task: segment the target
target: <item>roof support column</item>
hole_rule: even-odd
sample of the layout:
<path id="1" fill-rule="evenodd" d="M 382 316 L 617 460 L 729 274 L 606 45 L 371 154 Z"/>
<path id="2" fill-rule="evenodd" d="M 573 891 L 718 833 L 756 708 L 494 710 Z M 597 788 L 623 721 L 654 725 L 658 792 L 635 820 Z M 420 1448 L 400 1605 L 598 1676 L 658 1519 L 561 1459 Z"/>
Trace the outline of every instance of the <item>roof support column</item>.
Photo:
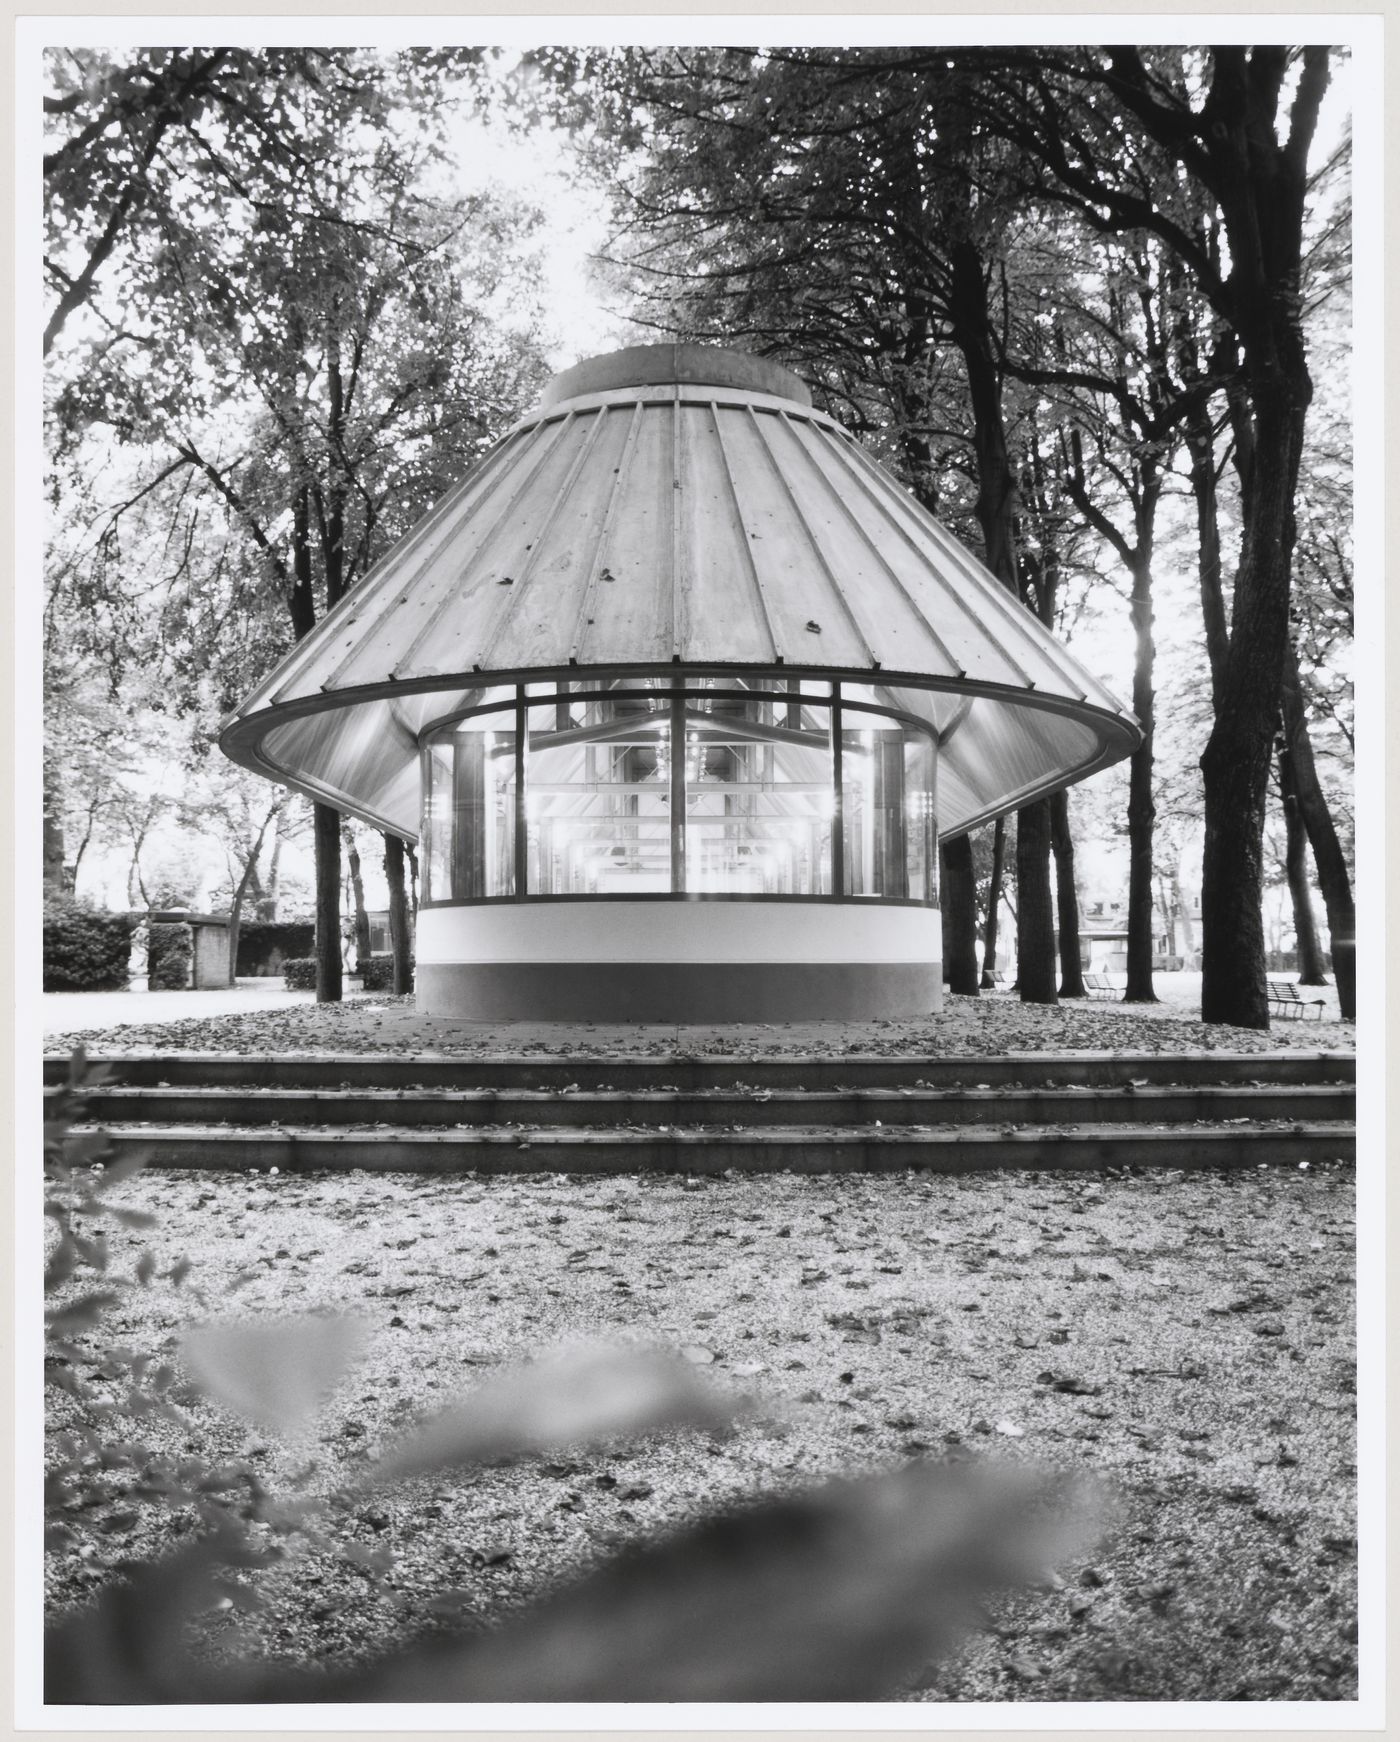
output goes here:
<path id="1" fill-rule="evenodd" d="M 829 716 L 830 756 L 833 784 L 833 802 L 831 836 L 831 895 L 836 898 L 843 897 L 845 883 L 842 722 L 841 685 L 834 681 Z"/>
<path id="2" fill-rule="evenodd" d="M 678 686 L 670 694 L 670 782 L 669 791 L 671 891 L 674 895 L 686 890 L 686 802 L 685 761 L 687 750 L 683 689 Z"/>
<path id="3" fill-rule="evenodd" d="M 527 793 L 526 784 L 528 757 L 528 711 L 524 684 L 516 686 L 515 722 L 516 726 L 515 751 L 514 817 L 514 893 L 516 900 L 523 900 L 527 894 L 528 849 Z"/>

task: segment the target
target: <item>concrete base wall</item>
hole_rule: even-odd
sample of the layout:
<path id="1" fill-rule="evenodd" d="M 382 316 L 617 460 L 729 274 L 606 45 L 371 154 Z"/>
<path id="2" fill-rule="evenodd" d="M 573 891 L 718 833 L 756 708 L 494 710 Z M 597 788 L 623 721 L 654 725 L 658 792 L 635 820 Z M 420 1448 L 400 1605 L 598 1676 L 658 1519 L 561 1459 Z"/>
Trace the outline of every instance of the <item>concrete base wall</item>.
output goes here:
<path id="1" fill-rule="evenodd" d="M 687 963 L 418 965 L 417 1005 L 425 1014 L 479 1020 L 571 1021 L 657 1023 L 768 1022 L 918 1016 L 941 1008 L 941 967 L 878 964 L 695 964 Z"/>
<path id="2" fill-rule="evenodd" d="M 419 915 L 416 980 L 418 1006 L 425 1014 L 480 1020 L 671 1022 L 778 1021 L 916 1016 L 937 1011 L 942 1001 L 941 934 L 936 910 L 856 903 L 582 902 L 424 908 Z"/>

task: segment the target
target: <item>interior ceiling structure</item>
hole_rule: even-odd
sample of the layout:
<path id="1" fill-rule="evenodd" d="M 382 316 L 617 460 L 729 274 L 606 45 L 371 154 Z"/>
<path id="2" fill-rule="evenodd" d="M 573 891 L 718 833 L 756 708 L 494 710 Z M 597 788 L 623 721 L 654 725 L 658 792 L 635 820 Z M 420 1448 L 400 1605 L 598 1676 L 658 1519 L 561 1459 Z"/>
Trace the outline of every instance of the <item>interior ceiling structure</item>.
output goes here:
<path id="1" fill-rule="evenodd" d="M 1012 595 L 834 420 L 814 409 L 806 385 L 785 369 L 742 353 L 695 345 L 637 346 L 578 366 L 556 378 L 542 399 L 295 649 L 225 723 L 221 743 L 233 760 L 408 839 L 419 833 L 419 733 L 496 695 L 505 703 L 514 683 L 707 673 L 808 675 L 859 684 L 867 698 L 917 716 L 939 735 L 938 830 L 948 837 L 1128 756 L 1141 739 L 1134 717 Z"/>

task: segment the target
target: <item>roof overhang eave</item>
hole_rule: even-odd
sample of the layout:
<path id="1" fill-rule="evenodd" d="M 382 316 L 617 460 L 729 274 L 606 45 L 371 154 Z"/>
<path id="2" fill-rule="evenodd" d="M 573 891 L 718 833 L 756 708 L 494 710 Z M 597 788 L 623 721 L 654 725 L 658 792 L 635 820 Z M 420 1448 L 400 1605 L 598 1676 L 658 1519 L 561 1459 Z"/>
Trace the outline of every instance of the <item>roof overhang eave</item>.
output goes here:
<path id="1" fill-rule="evenodd" d="M 222 752 L 239 765 L 318 804 L 328 805 L 340 812 L 354 817 L 381 831 L 411 842 L 418 840 L 418 829 L 405 829 L 402 822 L 335 787 L 308 776 L 294 774 L 276 763 L 263 753 L 261 742 L 269 726 L 284 723 L 284 718 L 259 724 L 265 716 L 259 714 L 242 721 L 236 720 L 221 731 L 218 742 Z"/>
<path id="2" fill-rule="evenodd" d="M 1134 716 L 1124 708 L 1107 708 L 1086 698 L 1062 696 L 1028 687 L 881 667 L 829 666 L 810 664 L 672 660 L 668 662 L 625 662 L 590 665 L 567 663 L 536 667 L 481 668 L 377 682 L 299 697 L 244 713 L 238 710 L 224 719 L 218 740 L 224 749 L 254 721 L 264 730 L 301 716 L 438 691 L 445 693 L 551 680 L 572 683 L 593 679 L 705 676 L 767 677 L 850 682 L 981 698 L 1098 723 L 1124 744 L 1128 755 L 1141 744 L 1143 733 Z"/>
<path id="3" fill-rule="evenodd" d="M 1097 755 L 1070 772 L 1061 772 L 1042 780 L 1028 784 L 1002 800 L 977 812 L 967 819 L 959 819 L 955 828 L 938 830 L 940 840 L 956 839 L 979 827 L 1013 814 L 1023 808 L 1062 789 L 1082 782 L 1123 759 L 1104 746 Z"/>
<path id="4" fill-rule="evenodd" d="M 1092 702 L 979 681 L 881 669 L 777 665 L 713 664 L 566 665 L 541 668 L 466 671 L 372 684 L 297 698 L 226 719 L 219 736 L 220 747 L 233 761 L 308 797 L 353 815 L 382 830 L 412 839 L 417 833 L 354 796 L 277 762 L 263 748 L 269 732 L 296 719 L 383 701 L 440 691 L 445 695 L 526 682 L 608 680 L 621 677 L 698 676 L 780 676 L 851 682 L 955 694 L 1058 715 L 1093 726 L 1099 743 L 1095 755 L 1072 770 L 1061 770 L 1002 799 L 957 824 L 955 836 L 1009 813 L 1065 785 L 1076 784 L 1131 754 L 1142 742 L 1142 730 L 1127 710 L 1110 710 Z M 436 718 L 427 721 L 418 733 L 419 740 L 442 722 Z M 442 717 L 456 717 L 460 707 Z"/>

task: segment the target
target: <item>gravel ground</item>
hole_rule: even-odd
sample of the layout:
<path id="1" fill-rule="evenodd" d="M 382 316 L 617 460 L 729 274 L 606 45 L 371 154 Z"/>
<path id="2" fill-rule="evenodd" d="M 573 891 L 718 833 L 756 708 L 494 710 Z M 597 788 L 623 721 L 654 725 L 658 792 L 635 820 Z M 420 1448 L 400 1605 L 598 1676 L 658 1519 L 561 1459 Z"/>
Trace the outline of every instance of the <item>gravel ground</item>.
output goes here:
<path id="1" fill-rule="evenodd" d="M 682 1348 L 720 1382 L 760 1391 L 772 1407 L 725 1439 L 692 1431 L 457 1476 L 424 1478 L 329 1508 L 325 1540 L 256 1575 L 263 1600 L 245 1640 L 257 1656 L 344 1662 L 428 1625 L 488 1622 L 627 1541 L 684 1521 L 727 1499 L 915 1458 L 1005 1455 L 1096 1472 L 1118 1491 L 1120 1514 L 1105 1541 L 1061 1570 L 1059 1586 L 1003 1600 L 961 1653 L 899 1696 L 907 1700 L 1257 1700 L 1356 1697 L 1353 1169 L 1340 1165 L 1218 1173 L 844 1177 L 278 1176 L 201 1172 L 138 1176 L 113 1189 L 113 1201 L 158 1216 L 153 1230 L 111 1230 L 113 1276 L 130 1276 L 140 1251 L 193 1261 L 182 1292 L 160 1281 L 124 1292 L 109 1318 L 111 1336 L 163 1358 L 191 1320 L 328 1310 L 358 1313 L 368 1325 L 367 1355 L 331 1397 L 307 1446 L 260 1437 L 212 1402 L 187 1402 L 188 1434 L 170 1443 L 212 1459 L 246 1455 L 279 1491 L 310 1456 L 309 1493 L 335 1497 L 410 1418 L 459 1399 L 493 1371 L 571 1337 L 601 1336 Z M 50 1556 L 50 1612 L 81 1603 L 126 1563 L 170 1546 L 171 1515 L 114 1498 Z M 992 999 L 954 1003 L 952 1046 L 1141 1045 L 1171 1020 L 1076 1008 L 1068 1019 Z M 237 1021 L 238 1045 L 408 1045 L 401 1007 L 383 1006 L 371 1020 L 332 1009 Z M 856 1033 L 858 1050 L 930 1044 L 928 1024 Z M 1277 1045 L 1289 1039 L 1183 1026 L 1179 1044 Z M 144 1031 L 144 1044 L 197 1044 L 181 1024 L 178 1037 Z M 209 1046 L 234 1044 L 226 1023 L 210 1023 Z"/>
<path id="2" fill-rule="evenodd" d="M 1024 1005 L 1015 997 L 1004 995 L 950 998 L 939 1016 L 897 1021 L 686 1027 L 468 1023 L 421 1016 L 409 998 L 364 998 L 338 1005 L 302 1005 L 280 1010 L 71 1032 L 45 1037 L 46 1052 L 68 1051 L 80 1040 L 92 1051 L 353 1052 L 463 1054 L 656 1055 L 680 1052 L 720 1056 L 870 1054 L 922 1056 L 1049 1049 L 1130 1050 L 1354 1050 L 1355 1026 L 1332 1019 L 1277 1020 L 1269 1032 L 1199 1022 L 1180 1001 L 1140 1007 L 1069 1000 L 1056 1007 Z"/>

